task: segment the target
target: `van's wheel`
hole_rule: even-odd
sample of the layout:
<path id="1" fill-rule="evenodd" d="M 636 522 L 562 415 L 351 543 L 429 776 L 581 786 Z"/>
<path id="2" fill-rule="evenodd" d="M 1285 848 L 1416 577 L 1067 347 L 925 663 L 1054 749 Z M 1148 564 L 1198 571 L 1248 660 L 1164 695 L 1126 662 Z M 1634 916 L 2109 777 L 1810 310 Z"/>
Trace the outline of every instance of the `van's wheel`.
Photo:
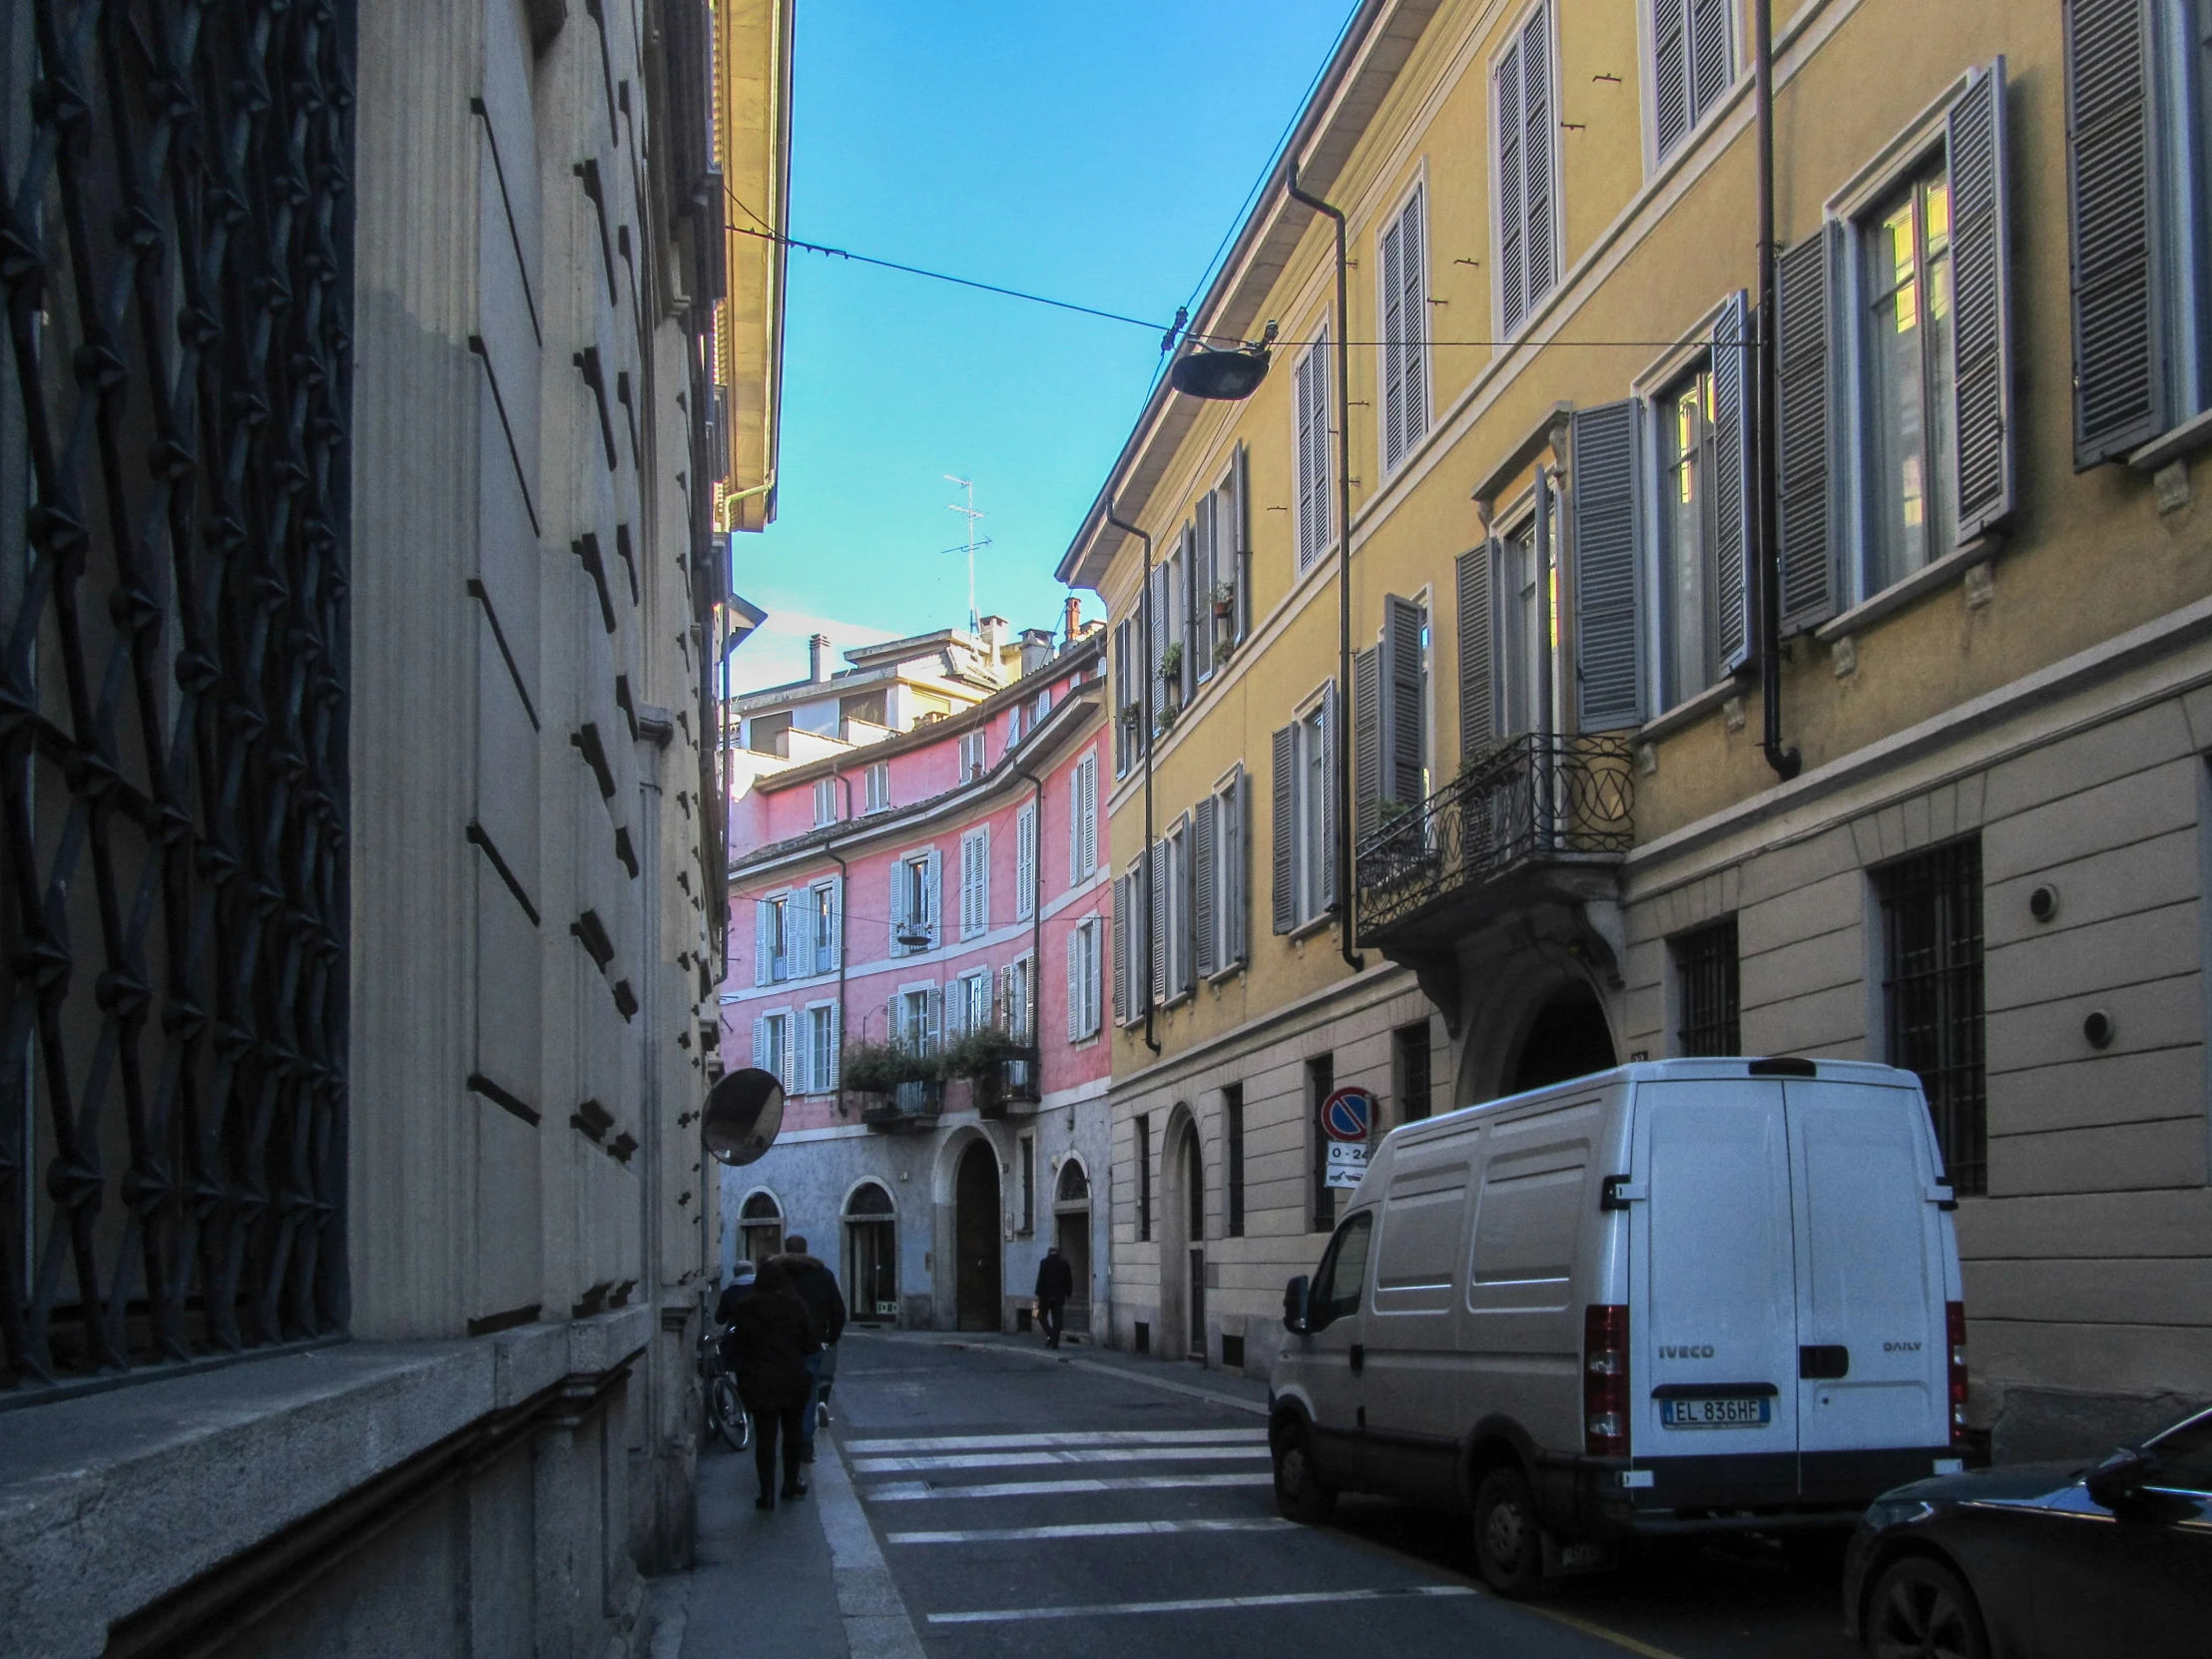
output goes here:
<path id="1" fill-rule="evenodd" d="M 1474 1507 L 1474 1537 L 1478 1567 L 1484 1580 L 1500 1594 L 1513 1599 L 1536 1599 L 1556 1588 L 1556 1580 L 1544 1574 L 1541 1530 L 1529 1484 L 1517 1468 L 1501 1467 L 1492 1470 L 1479 1484 Z"/>
<path id="2" fill-rule="evenodd" d="M 1897 1562 L 1882 1575 L 1868 1601 L 1865 1635 L 1868 1652 L 1882 1659 L 1988 1659 L 1988 1644 L 1972 1594 L 1960 1578 L 1940 1562 L 1916 1555 Z"/>
<path id="3" fill-rule="evenodd" d="M 1303 1524 L 1326 1523 L 1334 1512 L 1337 1494 L 1321 1482 L 1314 1463 L 1310 1433 L 1305 1424 L 1294 1421 L 1285 1424 L 1274 1436 L 1273 1456 L 1274 1486 L 1279 1513 L 1285 1518 Z"/>

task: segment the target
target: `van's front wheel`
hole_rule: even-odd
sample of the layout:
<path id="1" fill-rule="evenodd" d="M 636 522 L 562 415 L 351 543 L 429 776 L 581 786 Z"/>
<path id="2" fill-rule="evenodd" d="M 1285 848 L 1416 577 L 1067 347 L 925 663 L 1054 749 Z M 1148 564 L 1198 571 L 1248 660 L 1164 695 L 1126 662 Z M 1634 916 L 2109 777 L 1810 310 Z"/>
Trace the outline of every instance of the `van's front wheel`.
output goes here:
<path id="1" fill-rule="evenodd" d="M 1296 1421 L 1285 1424 L 1275 1435 L 1273 1449 L 1274 1485 L 1279 1512 L 1284 1518 L 1303 1524 L 1325 1523 L 1335 1511 L 1336 1493 L 1321 1482 L 1314 1464 L 1310 1434 L 1304 1424 Z"/>
<path id="2" fill-rule="evenodd" d="M 1474 1510 L 1474 1537 L 1478 1567 L 1484 1580 L 1501 1595 L 1516 1599 L 1533 1599 L 1549 1594 L 1557 1582 L 1544 1574 L 1541 1530 L 1529 1485 L 1518 1469 L 1503 1466 L 1492 1470 L 1478 1486 Z"/>

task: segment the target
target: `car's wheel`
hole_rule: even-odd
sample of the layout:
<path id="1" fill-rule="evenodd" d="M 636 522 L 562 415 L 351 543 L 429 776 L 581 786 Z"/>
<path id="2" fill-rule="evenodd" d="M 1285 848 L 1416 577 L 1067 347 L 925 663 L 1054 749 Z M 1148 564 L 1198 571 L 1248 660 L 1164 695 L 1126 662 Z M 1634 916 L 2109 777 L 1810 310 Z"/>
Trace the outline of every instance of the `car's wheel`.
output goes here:
<path id="1" fill-rule="evenodd" d="M 1989 1659 L 1986 1637 L 1972 1594 L 1957 1574 L 1938 1561 L 1925 1557 L 1909 1557 L 1892 1565 L 1882 1574 L 1870 1596 L 1865 1630 L 1867 1649 L 1879 1659 Z"/>
<path id="2" fill-rule="evenodd" d="M 1296 1421 L 1285 1424 L 1274 1436 L 1273 1458 L 1275 1495 L 1280 1514 L 1287 1519 L 1304 1524 L 1325 1523 L 1334 1512 L 1337 1494 L 1321 1481 L 1314 1462 L 1310 1432 L 1304 1424 Z"/>
<path id="3" fill-rule="evenodd" d="M 1484 1580 L 1501 1595 L 1516 1599 L 1533 1599 L 1549 1593 L 1557 1582 L 1544 1574 L 1541 1527 L 1527 1480 L 1516 1467 L 1499 1467 L 1489 1472 L 1478 1486 L 1474 1510 L 1474 1537 L 1478 1567 Z"/>

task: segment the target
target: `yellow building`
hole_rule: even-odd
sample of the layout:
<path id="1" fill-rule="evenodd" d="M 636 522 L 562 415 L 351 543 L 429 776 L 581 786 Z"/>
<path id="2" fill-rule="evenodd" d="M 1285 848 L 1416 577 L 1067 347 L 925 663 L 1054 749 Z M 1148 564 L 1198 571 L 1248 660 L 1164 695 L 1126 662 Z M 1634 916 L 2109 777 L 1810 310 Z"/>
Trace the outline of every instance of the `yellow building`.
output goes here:
<path id="1" fill-rule="evenodd" d="M 1154 395 L 1059 568 L 1109 606 L 1118 748 L 1111 821 L 1118 897 L 1113 1340 L 1263 1370 L 1274 1350 L 1285 1277 L 1313 1268 L 1338 1209 L 1317 1113 L 1333 1088 L 1372 1090 L 1383 1126 L 1639 1056 L 1746 1052 L 1881 1058 L 1922 1072 L 1960 1211 L 1977 1423 L 2004 1452 L 2103 1443 L 2212 1388 L 2204 885 L 2212 848 L 2212 541 L 2191 498 L 2190 453 L 2212 438 L 2212 256 L 2203 240 L 2205 69 L 2194 1 L 1807 0 L 1773 20 L 1776 436 L 1759 444 L 1760 197 L 1754 0 L 1373 0 L 1356 17 L 1191 327 L 1216 346 L 1279 330 L 1267 379 L 1246 402 Z M 1291 194 L 1295 186 L 1346 215 L 1349 320 L 1338 324 L 1334 225 Z M 1340 491 L 1350 500 L 1349 594 L 1340 590 Z"/>

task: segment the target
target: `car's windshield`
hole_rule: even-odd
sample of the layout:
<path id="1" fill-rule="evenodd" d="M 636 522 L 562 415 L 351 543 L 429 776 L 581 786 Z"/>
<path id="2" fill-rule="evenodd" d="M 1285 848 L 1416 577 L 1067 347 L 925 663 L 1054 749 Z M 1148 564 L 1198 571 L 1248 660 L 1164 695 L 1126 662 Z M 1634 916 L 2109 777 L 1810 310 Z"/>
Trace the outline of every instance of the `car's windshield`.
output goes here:
<path id="1" fill-rule="evenodd" d="M 2212 1412 L 2207 1412 L 2168 1431 L 2153 1442 L 2150 1448 L 2159 1459 L 2160 1469 L 2153 1482 L 2156 1486 L 2212 1493 Z"/>

